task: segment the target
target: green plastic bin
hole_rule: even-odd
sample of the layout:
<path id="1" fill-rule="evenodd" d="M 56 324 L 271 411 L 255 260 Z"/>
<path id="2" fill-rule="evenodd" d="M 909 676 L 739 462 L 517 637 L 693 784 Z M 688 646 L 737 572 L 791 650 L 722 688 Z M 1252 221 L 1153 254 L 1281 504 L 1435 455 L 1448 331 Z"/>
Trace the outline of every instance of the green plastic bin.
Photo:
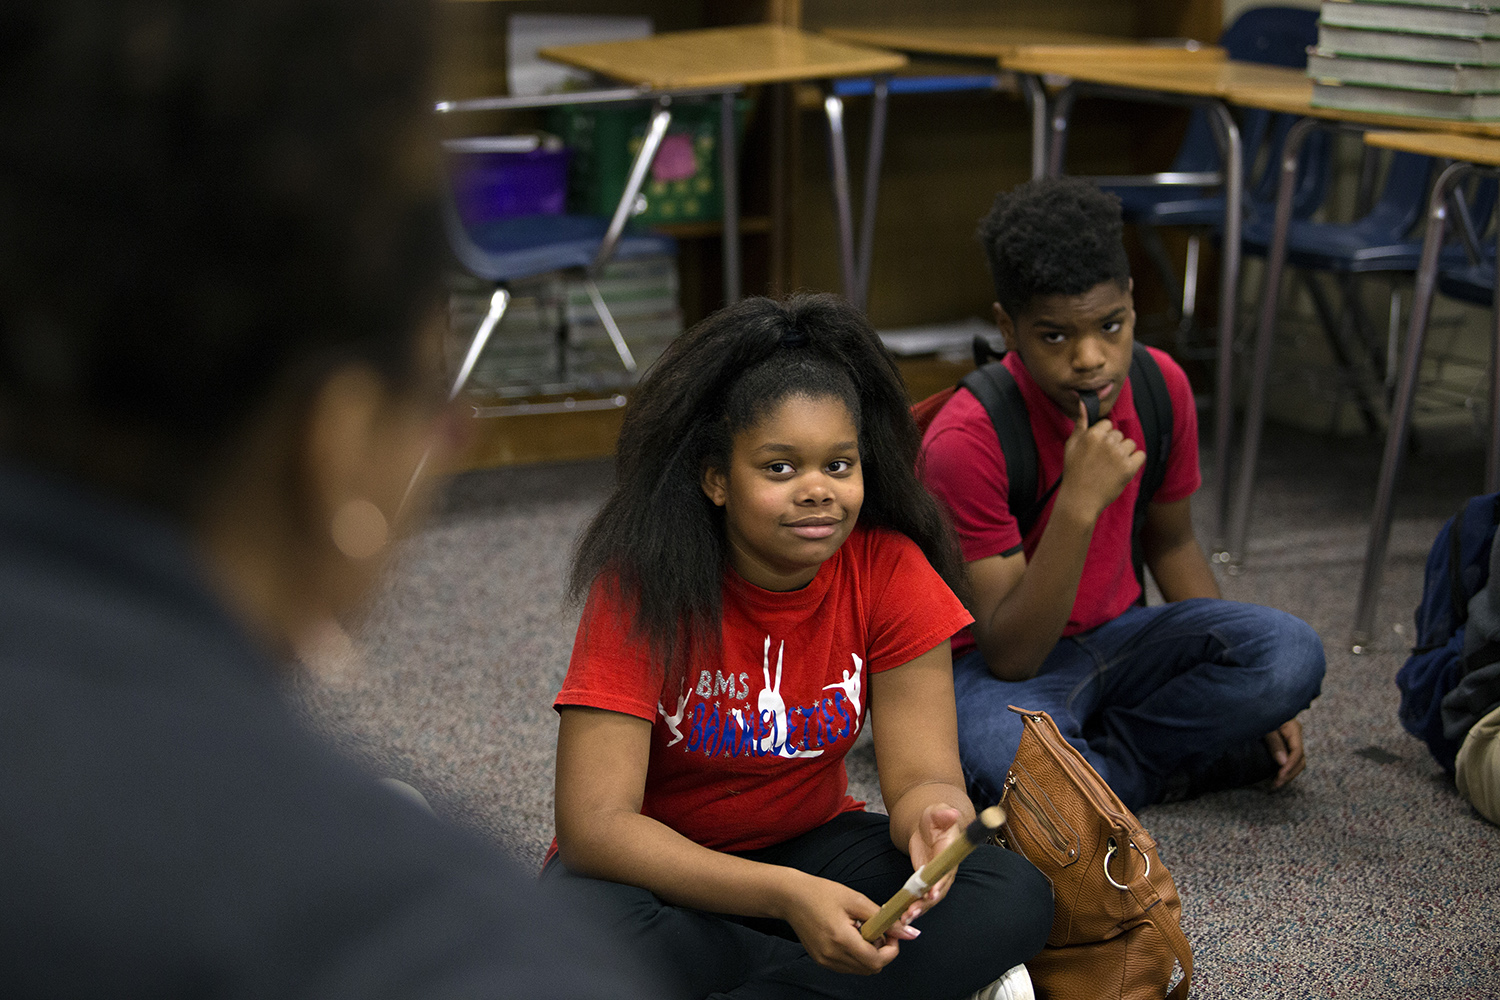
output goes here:
<path id="1" fill-rule="evenodd" d="M 722 193 L 720 181 L 720 102 L 673 104 L 671 124 L 642 189 L 647 208 L 634 220 L 647 224 L 714 221 L 722 219 Z M 562 137 L 572 154 L 569 172 L 569 211 L 600 215 L 612 215 L 624 190 L 632 162 L 643 141 L 652 111 L 645 103 L 620 106 L 555 108 L 548 115 L 548 130 Z M 743 136 L 749 100 L 736 100 L 737 147 Z"/>

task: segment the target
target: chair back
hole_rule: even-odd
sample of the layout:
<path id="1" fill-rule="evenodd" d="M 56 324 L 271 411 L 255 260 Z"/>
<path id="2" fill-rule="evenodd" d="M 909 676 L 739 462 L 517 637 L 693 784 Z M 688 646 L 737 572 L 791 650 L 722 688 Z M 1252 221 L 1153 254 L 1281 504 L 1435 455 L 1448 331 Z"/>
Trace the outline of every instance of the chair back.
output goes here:
<path id="1" fill-rule="evenodd" d="M 1291 212 L 1294 218 L 1308 218 L 1321 205 L 1326 196 L 1332 172 L 1332 137 L 1326 130 L 1313 130 L 1305 138 L 1300 152 Z M 1298 120 L 1296 115 L 1259 111 L 1250 113 L 1266 117 L 1267 123 L 1262 129 L 1266 151 L 1260 175 L 1247 182 L 1247 198 L 1251 205 L 1269 210 L 1274 203 L 1279 181 L 1281 155 L 1289 129 Z"/>
<path id="2" fill-rule="evenodd" d="M 1467 249 L 1461 263 L 1451 263 L 1445 260 L 1439 265 L 1438 288 L 1443 294 L 1478 305 L 1488 307 L 1492 305 L 1496 279 L 1496 245 L 1494 232 L 1489 229 L 1500 192 L 1500 185 L 1492 175 L 1481 179 L 1475 188 L 1474 195 L 1468 202 L 1468 211 L 1479 241 L 1479 255 L 1475 260 Z"/>
<path id="3" fill-rule="evenodd" d="M 1230 59 L 1295 68 L 1306 68 L 1308 48 L 1317 44 L 1319 10 L 1278 6 L 1254 7 L 1243 11 L 1223 33 L 1219 41 Z"/>
<path id="4" fill-rule="evenodd" d="M 1367 238 L 1378 238 L 1394 243 L 1407 239 L 1424 213 L 1429 181 L 1435 161 L 1430 157 L 1406 152 L 1397 152 L 1392 155 L 1385 183 L 1378 201 L 1368 214 L 1356 224 L 1363 230 Z"/>
<path id="5" fill-rule="evenodd" d="M 1317 44 L 1319 12 L 1314 9 L 1270 6 L 1245 9 L 1223 33 L 1219 41 L 1230 59 L 1305 69 L 1308 48 Z M 1295 117 L 1251 109 L 1244 114 L 1241 130 L 1242 148 L 1247 178 L 1254 166 L 1262 143 L 1269 137 L 1274 144 L 1268 164 L 1278 161 L 1281 141 Z M 1172 170 L 1187 172 L 1212 171 L 1221 165 L 1208 117 L 1195 110 Z M 1314 176 L 1310 189 L 1293 204 L 1304 205 L 1311 198 L 1311 205 L 1296 214 L 1307 214 L 1321 202 L 1326 185 L 1326 140 L 1310 139 L 1307 148 L 1317 147 L 1319 151 L 1310 164 L 1304 159 L 1302 176 L 1305 182 L 1311 172 Z M 1268 200 L 1274 193 L 1276 172 L 1267 170 L 1251 194 L 1253 200 Z"/>
<path id="6" fill-rule="evenodd" d="M 1495 242 L 1493 238 L 1485 239 L 1486 233 L 1489 229 L 1497 202 L 1500 198 L 1500 184 L 1495 176 L 1485 176 L 1480 178 L 1474 190 L 1473 196 L 1467 202 L 1467 210 L 1475 231 L 1481 250 L 1493 256 L 1495 249 Z"/>

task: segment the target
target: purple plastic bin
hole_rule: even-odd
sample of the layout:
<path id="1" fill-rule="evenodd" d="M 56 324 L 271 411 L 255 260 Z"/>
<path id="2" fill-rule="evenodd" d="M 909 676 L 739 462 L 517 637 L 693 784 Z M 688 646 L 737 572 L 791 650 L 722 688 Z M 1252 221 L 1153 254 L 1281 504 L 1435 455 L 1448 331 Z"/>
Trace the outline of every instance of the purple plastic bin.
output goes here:
<path id="1" fill-rule="evenodd" d="M 460 218 L 466 226 L 473 227 L 493 220 L 518 216 L 563 214 L 566 206 L 568 150 L 556 142 L 536 143 L 535 148 L 525 149 L 529 141 L 535 143 L 535 137 L 499 137 L 494 139 L 454 140 L 446 143 L 456 205 Z"/>

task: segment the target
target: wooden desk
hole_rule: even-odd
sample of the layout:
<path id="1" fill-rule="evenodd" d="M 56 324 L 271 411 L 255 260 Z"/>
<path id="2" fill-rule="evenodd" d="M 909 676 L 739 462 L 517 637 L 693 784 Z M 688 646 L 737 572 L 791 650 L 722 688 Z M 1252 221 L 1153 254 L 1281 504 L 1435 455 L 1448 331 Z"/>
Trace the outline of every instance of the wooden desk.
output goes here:
<path id="1" fill-rule="evenodd" d="M 1060 76 L 1090 84 L 1169 93 L 1183 96 L 1227 98 L 1232 90 L 1254 87 L 1285 88 L 1296 78 L 1307 79 L 1299 70 L 1226 59 L 1217 47 L 1195 50 L 1176 49 L 1046 46 L 1021 47 L 1000 62 L 1002 67 L 1020 73 Z"/>
<path id="2" fill-rule="evenodd" d="M 1366 144 L 1376 147 L 1416 153 L 1446 159 L 1458 160 L 1477 165 L 1500 167 L 1500 129 L 1496 129 L 1495 137 L 1435 132 L 1369 132 L 1363 137 Z"/>
<path id="3" fill-rule="evenodd" d="M 905 28 L 851 27 L 827 27 L 821 33 L 836 40 L 904 52 L 945 57 L 982 59 L 991 62 L 1011 56 L 1024 47 L 1041 46 L 1127 46 L 1143 49 L 1138 40 L 1048 28 L 977 26 L 971 29 L 909 27 Z"/>
<path id="4" fill-rule="evenodd" d="M 641 39 L 543 49 L 542 56 L 650 89 L 744 86 L 874 75 L 881 78 L 908 64 L 905 55 L 846 43 L 795 29 L 770 24 L 665 33 Z M 841 98 L 828 93 L 823 104 L 830 131 L 831 165 L 842 277 L 846 298 L 862 309 L 867 301 L 868 251 L 856 252 Z M 886 93 L 883 83 L 875 88 L 875 113 L 867 156 L 867 203 L 877 183 L 884 128 Z M 734 162 L 736 146 L 732 129 L 725 128 L 722 141 L 725 162 Z M 725 190 L 725 201 L 738 191 Z"/>
<path id="5" fill-rule="evenodd" d="M 1476 162 L 1489 162 L 1463 155 L 1464 150 L 1477 157 L 1487 148 L 1486 137 L 1500 137 L 1500 123 L 1444 120 L 1417 116 L 1381 114 L 1313 106 L 1311 81 L 1302 73 L 1282 71 L 1282 78 L 1268 77 L 1231 81 L 1226 96 L 1230 103 L 1300 116 L 1284 139 L 1272 235 L 1267 251 L 1266 277 L 1258 315 L 1250 391 L 1247 406 L 1235 503 L 1226 544 L 1235 561 L 1243 558 L 1252 504 L 1281 277 L 1284 270 L 1297 163 L 1303 143 L 1314 128 L 1332 125 L 1364 131 L 1372 129 L 1399 129 L 1423 133 L 1425 137 L 1404 139 L 1385 137 L 1369 144 Z M 1367 618 L 1374 610 L 1362 601 L 1360 614 Z M 1368 631 L 1367 622 L 1355 625 L 1357 635 Z"/>
<path id="6" fill-rule="evenodd" d="M 1070 81 L 1051 103 L 1051 137 L 1046 142 L 1046 174 L 1062 173 L 1068 125 L 1073 103 L 1082 93 L 1122 100 L 1143 100 L 1201 108 L 1210 118 L 1224 166 L 1220 176 L 1159 174 L 1141 180 L 1158 183 L 1206 185 L 1221 182 L 1224 189 L 1224 234 L 1220 281 L 1221 308 L 1218 327 L 1215 402 L 1213 547 L 1217 556 L 1224 549 L 1230 496 L 1228 488 L 1232 431 L 1234 305 L 1237 300 L 1240 263 L 1240 231 L 1244 181 L 1241 142 L 1237 124 L 1229 112 L 1225 98 L 1237 86 L 1286 84 L 1285 69 L 1206 56 L 1195 50 L 1162 50 L 1145 60 L 1135 48 L 1042 46 L 1022 47 L 1000 61 L 1001 67 L 1032 78 L 1038 88 L 1042 77 L 1063 76 Z M 1043 124 L 1033 121 L 1034 139 L 1047 135 Z"/>
<path id="7" fill-rule="evenodd" d="M 1171 48 L 1140 45 L 1139 40 L 1057 29 L 1025 27 L 976 26 L 972 28 L 886 28 L 832 27 L 823 29 L 825 35 L 843 41 L 886 48 L 901 52 L 952 59 L 975 59 L 1000 64 L 1024 50 L 1078 52 L 1081 47 L 1107 48 L 1116 53 L 1144 50 L 1174 52 Z M 1034 177 L 1045 171 L 1046 122 L 1047 114 L 1046 95 L 1038 78 L 1021 72 L 1017 77 L 1032 114 L 1032 166 Z M 1206 57 L 1222 56 L 1222 50 L 1214 49 L 1205 52 Z M 873 219 L 866 219 L 867 227 L 873 227 Z"/>
<path id="8" fill-rule="evenodd" d="M 853 45 L 799 30 L 772 25 L 753 25 L 668 33 L 632 40 L 541 49 L 540 55 L 622 81 L 658 89 L 779 83 L 859 75 L 889 74 L 907 64 L 906 57 L 891 52 Z"/>

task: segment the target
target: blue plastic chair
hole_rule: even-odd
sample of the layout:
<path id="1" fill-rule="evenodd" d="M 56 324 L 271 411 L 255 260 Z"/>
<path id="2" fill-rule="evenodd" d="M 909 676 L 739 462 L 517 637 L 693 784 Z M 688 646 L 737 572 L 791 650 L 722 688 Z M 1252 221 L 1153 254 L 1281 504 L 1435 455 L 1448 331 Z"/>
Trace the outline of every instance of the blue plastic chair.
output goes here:
<path id="1" fill-rule="evenodd" d="M 1438 291 L 1447 296 L 1483 307 L 1493 307 L 1496 278 L 1495 248 L 1492 243 L 1488 249 L 1488 253 L 1477 262 L 1466 262 L 1459 265 L 1440 269 L 1437 282 Z"/>
<path id="2" fill-rule="evenodd" d="M 1477 224 L 1459 186 L 1475 172 L 1484 177 L 1474 201 L 1494 200 L 1495 171 L 1460 161 L 1451 163 L 1440 172 L 1427 201 L 1423 258 L 1417 271 L 1407 336 L 1391 406 L 1391 415 L 1378 479 L 1364 564 L 1357 599 L 1353 635 L 1354 652 L 1360 653 L 1371 637 L 1382 570 L 1390 534 L 1396 488 L 1411 425 L 1434 291 L 1492 309 L 1492 326 L 1489 392 L 1491 407 L 1484 482 L 1487 494 L 1500 488 L 1500 389 L 1500 312 L 1495 312 L 1496 250 L 1493 235 L 1482 241 L 1481 236 L 1487 227 Z M 1448 258 L 1453 256 L 1449 238 L 1456 228 L 1462 241 L 1462 258 L 1456 266 Z"/>
<path id="3" fill-rule="evenodd" d="M 1378 432 L 1386 406 L 1387 365 L 1382 337 L 1375 337 L 1358 296 L 1357 277 L 1368 272 L 1416 273 L 1421 261 L 1423 241 L 1413 235 L 1418 223 L 1427 214 L 1428 182 L 1435 164 L 1431 158 L 1408 153 L 1393 154 L 1379 201 L 1365 216 L 1351 223 L 1319 223 L 1308 220 L 1291 220 L 1288 231 L 1286 264 L 1300 269 L 1335 358 L 1354 391 L 1354 399 L 1369 431 Z M 1269 339 L 1259 339 L 1257 346 L 1234 509 L 1228 539 L 1231 552 L 1242 558 L 1247 540 L 1264 403 L 1263 393 L 1269 377 L 1271 355 Z M 1469 197 L 1455 190 L 1445 200 L 1463 209 L 1459 213 L 1470 233 L 1486 229 L 1498 195 L 1494 179 L 1485 179 Z M 1461 273 L 1472 261 L 1467 247 L 1448 238 L 1437 252 L 1440 269 Z M 1267 253 L 1273 227 L 1268 221 L 1246 225 L 1241 235 L 1247 252 Z M 1316 271 L 1330 271 L 1337 277 L 1343 308 L 1336 312 L 1316 279 Z M 1365 376 L 1364 354 L 1376 377 Z M 1358 333 L 1359 342 L 1351 342 L 1350 333 Z M 1263 326 L 1257 337 L 1266 338 L 1267 330 Z M 1274 310 L 1275 302 L 1266 301 L 1265 308 Z"/>
<path id="4" fill-rule="evenodd" d="M 1412 153 L 1394 153 L 1381 195 L 1368 214 L 1350 223 L 1332 223 L 1293 219 L 1288 233 L 1286 265 L 1300 269 L 1337 362 L 1355 382 L 1357 404 L 1369 430 L 1379 430 L 1383 391 L 1368 385 L 1360 392 L 1357 356 L 1361 343 L 1350 343 L 1350 332 L 1358 336 L 1382 384 L 1386 377 L 1386 359 L 1356 289 L 1355 275 L 1378 272 L 1415 273 L 1421 258 L 1422 240 L 1414 231 L 1424 212 L 1429 182 L 1436 161 Z M 1265 255 L 1272 235 L 1272 220 L 1263 216 L 1246 221 L 1241 238 L 1246 252 Z M 1465 209 L 1483 228 L 1495 204 L 1497 187 L 1492 179 L 1479 184 Z M 1444 270 L 1461 271 L 1470 261 L 1461 243 L 1451 242 L 1441 251 Z M 1312 272 L 1325 271 L 1337 277 L 1342 307 L 1336 310 Z"/>
<path id="5" fill-rule="evenodd" d="M 602 217 L 573 215 L 532 215 L 488 222 L 469 229 L 454 216 L 449 221 L 449 242 L 455 255 L 465 268 L 477 276 L 500 284 L 559 270 L 586 269 L 593 265 L 610 221 Z M 631 233 L 627 231 L 616 246 L 611 258 L 620 259 L 673 252 L 676 242 L 669 237 L 650 233 Z"/>
<path id="6" fill-rule="evenodd" d="M 557 271 L 581 272 L 585 289 L 626 371 L 634 375 L 638 366 L 594 279 L 608 261 L 675 253 L 676 243 L 670 237 L 633 230 L 626 225 L 648 170 L 670 122 L 670 113 L 663 108 L 655 113 L 633 163 L 621 201 L 613 218 L 582 215 L 529 215 L 491 220 L 471 227 L 461 217 L 451 184 L 444 183 L 443 219 L 449 247 L 459 264 L 477 277 L 495 283 L 497 291 L 477 331 L 465 367 L 470 369 L 504 314 L 509 302 L 508 283 Z"/>
<path id="7" fill-rule="evenodd" d="M 594 280 L 594 272 L 604 263 L 599 256 L 611 220 L 601 217 L 573 215 L 534 215 L 495 220 L 470 229 L 460 219 L 451 199 L 446 199 L 444 215 L 448 241 L 455 258 L 469 273 L 494 283 L 503 294 L 496 295 L 476 337 L 486 339 L 503 317 L 509 301 L 507 286 L 511 282 L 556 271 L 581 271 L 589 297 L 626 371 L 635 373 L 636 363 Z M 614 260 L 675 253 L 676 243 L 670 237 L 647 233 L 624 232 L 607 258 Z"/>
<path id="8" fill-rule="evenodd" d="M 1218 42 L 1232 60 L 1305 69 L 1307 48 L 1317 43 L 1318 11 L 1299 8 L 1269 6 L 1246 9 L 1223 34 Z M 1210 190 L 1173 191 L 1169 186 L 1110 188 L 1121 198 L 1127 221 L 1146 225 L 1213 226 L 1223 219 L 1223 195 Z M 1241 128 L 1245 175 L 1251 178 L 1261 147 L 1269 138 L 1272 163 L 1295 116 L 1254 109 L 1243 110 Z M 1209 120 L 1202 111 L 1193 111 L 1182 145 L 1170 168 L 1171 172 L 1217 172 L 1222 167 Z M 1325 145 L 1308 144 L 1302 154 L 1321 169 L 1303 171 L 1293 210 L 1305 216 L 1317 208 L 1326 189 Z M 1274 170 L 1266 170 L 1246 191 L 1250 208 L 1270 208 L 1277 179 Z"/>
<path id="9" fill-rule="evenodd" d="M 1169 289 L 1180 289 L 1181 317 L 1177 333 L 1179 348 L 1188 354 L 1186 338 L 1194 323 L 1199 236 L 1190 236 L 1187 266 L 1180 284 L 1156 229 L 1163 226 L 1220 228 L 1223 218 L 1224 195 L 1217 189 L 1153 186 L 1106 187 L 1121 199 L 1125 221 L 1137 226 L 1147 253 Z M 1222 35 L 1219 42 L 1231 59 L 1298 68 L 1306 67 L 1306 48 L 1317 43 L 1317 10 L 1269 6 L 1246 9 Z M 1245 210 L 1251 218 L 1271 215 L 1278 171 L 1265 168 L 1257 178 L 1253 170 L 1265 150 L 1264 163 L 1273 166 L 1279 161 L 1282 144 L 1295 116 L 1248 108 L 1240 115 L 1244 177 L 1248 178 Z M 1319 133 L 1304 144 L 1293 205 L 1294 218 L 1306 218 L 1320 206 L 1326 193 L 1330 165 L 1327 137 Z M 1222 166 L 1208 117 L 1201 111 L 1194 111 L 1170 171 L 1176 173 L 1214 173 Z"/>

